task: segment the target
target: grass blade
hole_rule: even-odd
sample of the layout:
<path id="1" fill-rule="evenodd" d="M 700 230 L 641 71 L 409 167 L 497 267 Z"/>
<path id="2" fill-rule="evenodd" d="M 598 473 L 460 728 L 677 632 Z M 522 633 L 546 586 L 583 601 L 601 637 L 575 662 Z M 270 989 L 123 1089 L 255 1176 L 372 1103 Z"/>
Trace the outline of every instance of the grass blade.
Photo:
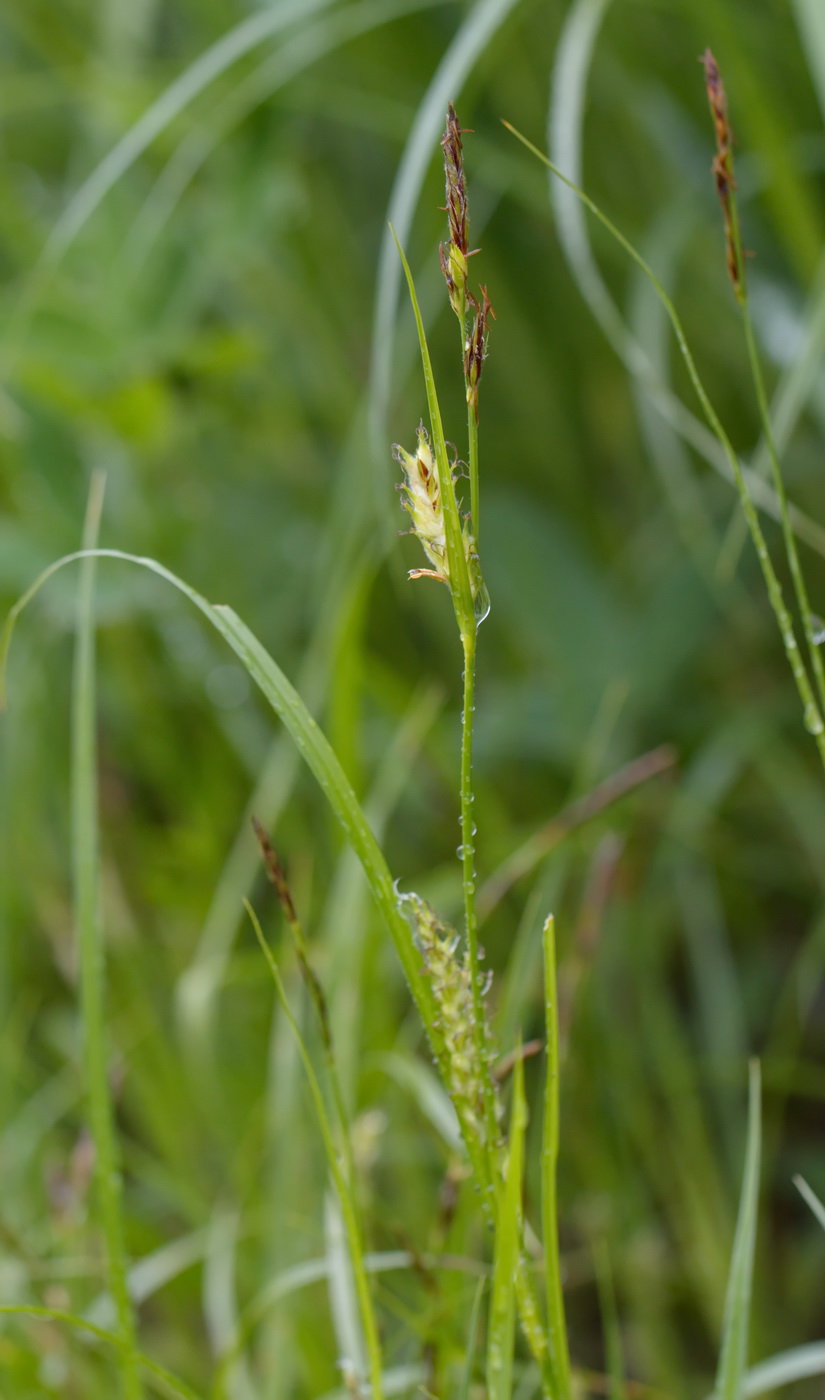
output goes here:
<path id="1" fill-rule="evenodd" d="M 551 196 L 562 249 L 579 291 L 606 337 L 627 370 L 671 428 L 718 472 L 735 485 L 736 476 L 724 447 L 661 378 L 647 352 L 626 323 L 595 261 L 583 209 L 575 187 L 582 184 L 582 135 L 587 80 L 596 40 L 610 0 L 573 0 L 558 45 L 548 123 L 548 145 L 557 174 L 565 174 L 551 184 Z M 752 496 L 762 510 L 778 521 L 781 517 L 780 501 L 762 476 L 768 463 L 763 441 L 751 469 L 738 464 Z M 817 523 L 792 504 L 789 513 L 795 534 L 819 553 L 825 555 L 825 533 Z M 783 418 L 783 432 L 789 436 L 793 425 Z M 798 0 L 799 7 L 811 9 L 811 0 Z M 786 411 L 786 400 L 777 398 L 777 408 Z"/>
<path id="2" fill-rule="evenodd" d="M 740 1202 L 728 1283 L 721 1353 L 716 1388 L 717 1400 L 742 1400 L 747 1361 L 751 1292 L 758 1210 L 761 1139 L 760 1078 L 758 1062 L 751 1061 L 749 1077 L 749 1109 L 747 1143 Z"/>
<path id="3" fill-rule="evenodd" d="M 209 603 L 201 594 L 153 559 L 108 549 L 69 554 L 48 567 L 11 609 L 0 637 L 0 706 L 5 701 L 5 663 L 17 618 L 39 590 L 59 569 L 76 560 L 93 556 L 112 558 L 140 566 L 164 579 L 185 595 L 223 636 L 288 729 L 297 749 L 310 768 L 347 835 L 362 864 L 376 904 L 384 916 L 416 1003 L 437 1054 L 442 1049 L 431 992 L 420 972 L 418 956 L 409 927 L 400 910 L 389 869 L 362 810 L 333 750 L 297 692 L 269 654 L 230 608 Z"/>
<path id="4" fill-rule="evenodd" d="M 543 1249 L 544 1253 L 548 1343 L 556 1394 L 560 1400 L 567 1400 L 570 1395 L 570 1366 L 559 1251 L 556 1180 L 559 1145 L 559 1041 L 554 918 L 551 914 L 544 924 L 543 932 L 545 1012 L 547 1069 L 545 1082 L 543 1136 L 541 1165 Z"/>
<path id="5" fill-rule="evenodd" d="M 796 637 L 793 620 L 785 603 L 782 587 L 772 561 L 749 483 L 754 477 L 746 478 L 737 454 L 702 381 L 676 308 L 653 270 L 633 245 L 592 199 L 531 142 L 505 120 L 504 126 L 555 175 L 597 219 L 651 283 L 669 318 L 681 356 L 707 423 L 723 450 L 739 496 L 740 503 L 760 566 L 769 600 L 802 707 L 804 724 L 815 741 L 822 763 L 825 768 L 825 728 Z"/>
<path id="6" fill-rule="evenodd" d="M 389 228 L 393 229 L 402 245 L 407 242 L 420 192 L 441 133 L 447 101 L 456 100 L 477 59 L 517 4 L 519 0 L 478 0 L 456 32 L 439 65 L 420 104 L 396 177 L 387 212 L 387 226 L 380 250 L 373 325 L 370 382 L 369 438 L 375 461 L 382 461 L 388 436 L 387 421 L 393 370 L 393 341 L 400 289 L 400 270 Z"/>
<path id="7" fill-rule="evenodd" d="M 793 1179 L 798 1190 L 822 1227 L 825 1229 L 825 1206 L 820 1199 L 804 1179 L 797 1174 Z"/>
<path id="8" fill-rule="evenodd" d="M 426 336 L 411 270 L 401 245 L 396 236 L 396 245 L 406 278 L 417 330 L 427 397 L 433 443 L 436 458 L 444 519 L 449 573 L 449 585 L 457 620 L 462 638 L 474 636 L 476 627 L 470 581 L 452 471 L 448 458 L 440 408 Z"/>
<path id="9" fill-rule="evenodd" d="M 40 1318 L 58 1323 L 106 1343 L 126 1355 L 126 1345 L 122 1337 L 80 1316 L 67 1311 L 34 1305 L 0 1304 L 0 1315 Z M 173 1373 L 140 1353 L 134 1352 L 135 1358 L 146 1371 L 155 1388 L 160 1395 L 178 1397 L 182 1400 L 201 1400 L 200 1395 Z"/>
<path id="10" fill-rule="evenodd" d="M 92 479 L 84 533 L 85 556 L 82 563 L 78 603 L 76 644 L 73 677 L 71 767 L 72 855 L 75 925 L 79 948 L 80 992 L 86 1086 L 90 1124 L 95 1146 L 95 1177 L 107 1257 L 108 1277 L 123 1343 L 122 1393 L 126 1400 L 140 1400 L 143 1392 L 136 1355 L 136 1322 L 127 1279 L 127 1265 L 123 1233 L 120 1170 L 109 1081 L 108 1049 L 105 1022 L 105 959 L 99 899 L 100 883 L 98 833 L 94 603 L 96 560 L 93 550 L 97 540 L 105 485 L 104 475 L 96 472 Z"/>
<path id="11" fill-rule="evenodd" d="M 506 1179 L 498 1185 L 492 1291 L 490 1307 L 486 1370 L 487 1387 L 489 1400 L 511 1400 L 516 1309 L 516 1277 L 520 1262 L 522 1219 L 521 1201 L 525 1131 L 527 1123 L 527 1110 L 524 1092 L 523 1060 L 520 1054 L 516 1058 L 513 1074 L 513 1097 Z"/>

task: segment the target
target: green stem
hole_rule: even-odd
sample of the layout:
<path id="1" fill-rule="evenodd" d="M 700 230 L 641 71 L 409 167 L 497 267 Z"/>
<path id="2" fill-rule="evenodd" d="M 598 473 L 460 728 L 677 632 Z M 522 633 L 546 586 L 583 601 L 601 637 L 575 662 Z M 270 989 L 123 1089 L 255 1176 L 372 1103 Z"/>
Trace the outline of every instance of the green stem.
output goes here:
<path id="1" fill-rule="evenodd" d="M 109 1082 L 105 1008 L 105 978 L 103 934 L 99 903 L 99 878 L 95 671 L 95 645 L 93 615 L 96 558 L 90 555 L 83 559 L 78 602 L 77 635 L 73 674 L 71 795 L 72 817 L 72 859 L 76 926 L 79 945 L 81 1014 L 89 1117 L 95 1148 L 95 1174 L 107 1260 L 108 1276 L 123 1344 L 122 1383 L 124 1400 L 141 1400 L 143 1392 L 136 1347 L 136 1321 L 128 1286 L 122 1215 L 121 1176 Z M 92 481 L 83 538 L 84 549 L 95 548 L 102 506 L 104 478 L 97 474 Z"/>
<path id="2" fill-rule="evenodd" d="M 814 738 L 822 763 L 825 768 L 825 728 L 798 645 L 791 616 L 785 605 L 781 585 L 774 569 L 756 509 L 745 482 L 740 461 L 705 389 L 686 339 L 683 328 L 674 304 L 650 266 L 618 228 L 583 190 L 572 181 L 531 142 L 505 121 L 506 127 L 575 194 L 620 245 L 653 285 L 670 321 L 690 379 L 708 424 L 720 443 L 730 466 L 742 509 L 762 571 L 770 604 L 778 626 L 786 655 L 802 705 L 805 725 Z"/>
<path id="3" fill-rule="evenodd" d="M 810 662 L 816 684 L 820 710 L 825 707 L 825 670 L 819 648 L 814 639 L 814 623 L 807 590 L 801 566 L 772 425 L 762 369 L 755 338 L 748 299 L 746 295 L 742 301 L 743 324 L 749 361 L 771 468 L 773 483 L 779 505 L 782 532 L 791 575 L 805 635 Z"/>
<path id="4" fill-rule="evenodd" d="M 476 413 L 470 398 L 470 384 L 465 370 L 464 376 L 467 399 L 468 443 L 468 463 L 470 487 L 470 507 L 471 531 L 478 550 L 479 526 L 479 474 L 478 423 Z M 462 292 L 458 316 L 461 340 L 462 367 L 465 367 L 465 358 L 467 342 L 469 333 L 466 322 L 466 300 Z"/>
<path id="5" fill-rule="evenodd" d="M 545 923 L 543 933 L 544 948 L 547 1079 L 545 1091 L 541 1183 L 542 1205 L 542 1227 L 548 1326 L 547 1331 L 558 1400 L 570 1400 L 570 1366 L 559 1250 L 557 1200 L 557 1168 L 559 1149 L 559 1037 L 554 920 L 551 914 Z"/>
<path id="6" fill-rule="evenodd" d="M 745 258 L 732 160 L 728 155 L 729 183 L 729 206 L 734 253 L 739 272 L 738 285 L 733 289 L 742 312 L 744 333 L 750 369 L 770 464 L 773 483 L 778 503 L 784 544 L 807 645 L 808 654 L 816 685 L 820 708 L 815 719 L 812 712 L 807 726 L 822 725 L 822 709 L 825 705 L 825 670 L 820 652 L 815 640 L 813 618 L 794 533 L 771 417 L 762 368 L 755 337 L 745 272 Z"/>
<path id="7" fill-rule="evenodd" d="M 471 633 L 462 633 L 464 656 L 464 670 L 460 789 L 463 885 L 466 938 L 473 998 L 474 1034 L 482 1077 L 487 1150 L 491 1160 L 499 1135 L 490 1065 L 486 1010 L 482 990 L 482 975 L 480 967 L 476 905 L 476 888 L 472 775 L 476 634 L 474 629 Z"/>
<path id="8" fill-rule="evenodd" d="M 479 491 L 478 440 L 478 424 L 475 412 L 472 405 L 468 404 L 469 479 L 470 483 L 471 530 L 477 551 L 479 546 Z"/>

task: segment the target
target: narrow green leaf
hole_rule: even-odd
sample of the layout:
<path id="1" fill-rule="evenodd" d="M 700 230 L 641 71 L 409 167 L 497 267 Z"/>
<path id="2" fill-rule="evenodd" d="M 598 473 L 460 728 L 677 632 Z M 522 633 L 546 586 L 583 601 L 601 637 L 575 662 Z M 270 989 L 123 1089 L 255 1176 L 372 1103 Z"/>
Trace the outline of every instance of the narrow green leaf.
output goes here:
<path id="1" fill-rule="evenodd" d="M 127 1353 L 127 1344 L 122 1337 L 80 1316 L 67 1311 L 38 1306 L 21 1304 L 0 1304 L 0 1315 L 40 1318 L 64 1325 L 108 1344 L 123 1354 Z M 166 1396 L 172 1395 L 184 1400 L 201 1400 L 201 1396 L 185 1382 L 168 1370 L 140 1353 L 135 1353 L 136 1358 L 159 1394 Z"/>
<path id="2" fill-rule="evenodd" d="M 210 604 L 203 596 L 155 560 L 109 549 L 68 554 L 48 567 L 11 609 L 0 637 L 0 707 L 4 703 L 7 656 L 17 618 L 39 590 L 58 570 L 73 561 L 95 555 L 135 564 L 159 576 L 183 593 L 224 637 L 287 728 L 297 748 L 318 781 L 363 866 L 374 900 L 384 917 L 436 1057 L 444 1052 L 431 992 L 420 971 L 419 959 L 409 927 L 399 908 L 389 869 L 356 797 L 331 746 L 299 696 L 277 664 L 231 609 Z"/>
<path id="3" fill-rule="evenodd" d="M 94 592 L 97 561 L 93 552 L 88 552 L 81 565 L 73 677 L 71 765 L 71 834 L 75 925 L 79 950 L 80 1000 L 89 1119 L 95 1147 L 95 1179 L 105 1244 L 108 1278 L 123 1342 L 122 1391 L 125 1400 L 141 1400 L 143 1390 L 136 1355 L 136 1320 L 128 1286 L 122 1211 L 120 1165 L 110 1088 L 105 1003 L 105 950 L 99 900 L 100 873 L 98 825 L 94 608 Z M 97 541 L 105 484 L 102 473 L 92 478 L 83 541 L 88 551 L 92 551 Z"/>
<path id="4" fill-rule="evenodd" d="M 753 1060 L 750 1065 L 748 1135 L 740 1203 L 729 1275 L 721 1351 L 716 1387 L 717 1400 L 741 1400 L 745 1393 L 752 1280 L 758 1211 L 761 1138 L 760 1075 L 758 1063 Z"/>
<path id="5" fill-rule="evenodd" d="M 604 1343 L 605 1358 L 609 1387 L 608 1394 L 609 1400 L 623 1400 L 625 1388 L 622 1340 L 611 1265 L 606 1244 L 602 1240 L 596 1250 L 596 1269 Z"/>
<path id="6" fill-rule="evenodd" d="M 456 1400 L 470 1400 L 472 1389 L 475 1356 L 478 1341 L 484 1292 L 487 1280 L 481 1277 L 475 1290 L 469 1324 L 464 1367 Z"/>
<path id="7" fill-rule="evenodd" d="M 796 1187 L 812 1211 L 821 1226 L 825 1229 L 825 1206 L 820 1199 L 804 1179 L 797 1174 L 793 1179 Z"/>
<path id="8" fill-rule="evenodd" d="M 759 562 L 769 600 L 803 709 L 804 723 L 813 737 L 825 768 L 825 730 L 795 633 L 793 620 L 785 604 L 782 588 L 770 555 L 753 495 L 739 458 L 702 381 L 674 303 L 653 270 L 635 247 L 590 197 L 561 171 L 559 167 L 506 120 L 504 126 L 561 181 L 593 215 L 618 243 L 651 283 L 667 314 L 688 375 L 708 425 L 721 446 L 737 489 L 741 507 Z"/>
<path id="9" fill-rule="evenodd" d="M 513 1072 L 513 1101 L 511 1113 L 510 1138 L 505 1181 L 498 1184 L 492 1293 L 490 1306 L 486 1374 L 489 1400 L 511 1400 L 516 1309 L 516 1279 L 521 1252 L 522 1210 L 521 1204 L 524 1146 L 527 1119 L 522 1056 L 518 1053 Z"/>
<path id="10" fill-rule="evenodd" d="M 418 334 L 439 481 L 444 519 L 451 594 L 460 632 L 464 636 L 475 636 L 476 626 L 469 574 L 451 466 L 448 459 L 440 409 L 424 327 L 411 270 L 399 240 L 395 239 L 407 281 Z"/>
<path id="11" fill-rule="evenodd" d="M 550 915 L 544 924 L 543 935 L 546 1054 L 547 1063 L 544 1098 L 543 1137 L 541 1164 L 543 1246 L 544 1250 L 548 1345 L 555 1390 L 559 1400 L 570 1400 L 570 1366 L 559 1250 L 556 1180 L 559 1145 L 559 1040 L 554 917 Z"/>

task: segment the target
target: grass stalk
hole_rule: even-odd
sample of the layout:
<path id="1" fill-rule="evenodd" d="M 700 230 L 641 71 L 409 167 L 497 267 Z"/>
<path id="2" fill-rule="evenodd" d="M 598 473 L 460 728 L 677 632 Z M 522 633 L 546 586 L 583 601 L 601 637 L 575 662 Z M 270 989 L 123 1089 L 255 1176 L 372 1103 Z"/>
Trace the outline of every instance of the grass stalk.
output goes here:
<path id="1" fill-rule="evenodd" d="M 100 1326 L 86 1318 L 65 1310 L 26 1304 L 0 1304 L 0 1317 L 29 1317 L 55 1323 L 106 1344 L 126 1356 L 128 1348 L 122 1336 Z M 146 1372 L 150 1383 L 160 1396 L 177 1397 L 181 1400 L 202 1400 L 202 1396 L 179 1377 L 147 1356 L 135 1352 L 137 1359 Z"/>
<path id="2" fill-rule="evenodd" d="M 95 1176 L 107 1262 L 108 1278 L 123 1344 L 122 1365 L 122 1393 L 125 1400 L 142 1400 L 143 1391 L 136 1349 L 137 1325 L 128 1285 L 122 1211 L 122 1186 L 109 1078 L 108 1049 L 105 1020 L 105 959 L 99 897 L 99 865 L 97 780 L 94 593 L 97 558 L 89 553 L 82 562 L 77 613 L 77 634 L 73 674 L 71 767 L 72 855 L 75 919 L 79 948 L 81 1013 L 88 1112 L 95 1149 Z M 92 479 L 83 536 L 83 548 L 90 551 L 96 546 L 102 509 L 105 478 L 97 472 Z"/>
<path id="3" fill-rule="evenodd" d="M 819 723 L 822 724 L 822 713 L 825 708 L 825 671 L 820 650 L 815 640 L 815 625 L 800 560 L 773 428 L 762 368 L 754 333 L 748 295 L 742 300 L 743 325 L 750 367 L 779 509 L 783 539 L 807 645 L 810 662 L 815 681 L 819 704 Z"/>
<path id="4" fill-rule="evenodd" d="M 462 843 L 461 847 L 465 927 L 471 980 L 477 1048 L 483 1070 L 484 1104 L 486 1139 L 490 1152 L 494 1152 L 500 1136 L 490 1069 L 490 1051 L 478 938 L 473 807 L 474 801 L 472 773 L 475 684 L 476 634 L 474 629 L 470 634 L 462 634 L 464 661 L 460 793 Z"/>
<path id="5" fill-rule="evenodd" d="M 471 530 L 478 549 L 479 533 L 479 459 L 478 436 L 478 421 L 472 406 L 468 404 L 468 464 L 470 491 Z"/>
<path id="6" fill-rule="evenodd" d="M 559 1039 L 555 933 L 554 917 L 550 915 L 545 922 L 543 932 L 545 1026 L 547 1067 L 544 1100 L 543 1137 L 541 1160 L 541 1201 L 548 1344 L 554 1381 L 554 1394 L 561 1400 L 569 1400 L 571 1389 L 569 1352 L 561 1274 L 558 1228 L 557 1189 L 557 1169 L 560 1137 L 559 1094 Z"/>
<path id="7" fill-rule="evenodd" d="M 742 316 L 749 367 L 754 387 L 778 508 L 784 544 L 797 604 L 802 622 L 820 707 L 825 706 L 825 672 L 814 636 L 814 625 L 806 586 L 799 558 L 753 325 L 751 312 L 733 158 L 733 140 L 728 114 L 727 94 L 713 53 L 708 48 L 703 57 L 707 93 L 716 136 L 716 153 L 712 167 L 724 221 L 728 272 Z M 809 728 L 822 725 L 821 709 L 815 718 L 812 713 Z"/>
<path id="8" fill-rule="evenodd" d="M 703 384 L 674 304 L 651 267 L 633 245 L 590 197 L 572 181 L 538 148 L 506 120 L 504 126 L 571 190 L 618 243 L 651 282 L 670 320 L 678 347 L 706 420 L 721 446 L 731 469 L 741 506 L 762 572 L 770 605 L 773 610 L 785 652 L 802 706 L 805 726 L 814 738 L 824 769 L 825 765 L 825 729 L 806 667 L 801 656 L 792 618 L 785 604 L 782 588 L 774 567 L 761 526 L 757 510 L 746 483 L 740 460 Z"/>

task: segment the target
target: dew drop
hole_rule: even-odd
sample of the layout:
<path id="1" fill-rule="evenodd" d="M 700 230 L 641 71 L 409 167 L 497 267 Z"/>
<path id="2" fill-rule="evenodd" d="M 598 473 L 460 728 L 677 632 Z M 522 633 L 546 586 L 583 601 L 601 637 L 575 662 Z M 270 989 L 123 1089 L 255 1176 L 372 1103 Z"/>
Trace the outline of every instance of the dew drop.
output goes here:
<path id="1" fill-rule="evenodd" d="M 482 580 L 479 585 L 474 600 L 474 611 L 477 628 L 486 619 L 489 614 L 491 606 L 488 590 Z"/>
<path id="2" fill-rule="evenodd" d="M 825 621 L 818 615 L 812 612 L 811 616 L 812 636 L 813 643 L 818 646 L 825 642 Z"/>
<path id="3" fill-rule="evenodd" d="M 805 707 L 804 716 L 804 721 L 806 729 L 813 735 L 817 736 L 825 732 L 825 724 L 824 724 L 818 708 L 814 703 L 810 703 Z"/>

